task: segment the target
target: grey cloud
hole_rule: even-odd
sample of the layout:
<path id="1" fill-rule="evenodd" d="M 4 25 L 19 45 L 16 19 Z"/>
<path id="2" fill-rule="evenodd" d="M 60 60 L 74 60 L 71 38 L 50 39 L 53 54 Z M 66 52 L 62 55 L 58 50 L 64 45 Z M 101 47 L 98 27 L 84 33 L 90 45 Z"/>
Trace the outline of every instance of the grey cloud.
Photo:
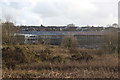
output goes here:
<path id="1" fill-rule="evenodd" d="M 112 22 L 118 21 L 116 20 L 117 14 L 117 1 L 119 0 L 106 0 L 102 1 L 98 0 L 90 0 L 88 3 L 87 1 L 88 0 L 51 0 L 51 2 L 48 0 L 43 0 L 36 2 L 35 1 L 33 6 L 32 1 L 32 0 L 30 1 L 32 2 L 28 1 L 21 0 L 19 1 L 12 1 L 12 0 L 8 2 L 1 2 L 0 0 L 0 7 L 4 8 L 3 9 L 3 10 L 0 14 L 5 12 L 6 13 L 12 15 L 14 17 L 18 24 L 31 24 L 35 25 L 43 23 L 43 24 L 48 25 L 66 25 L 70 23 L 73 23 L 77 25 L 88 25 L 86 24 L 95 25 L 103 25 L 112 24 Z M 82 3 L 82 1 L 86 1 L 87 2 L 87 3 Z"/>
<path id="2" fill-rule="evenodd" d="M 14 8 L 17 9 L 21 9 L 25 6 L 21 4 L 22 3 L 16 2 L 10 2 L 9 6 Z"/>
<path id="3" fill-rule="evenodd" d="M 33 12 L 34 12 L 41 15 L 43 17 L 49 17 L 58 16 L 59 14 L 59 10 L 51 3 L 43 2 L 39 2 L 39 4 L 38 2 L 34 8 Z"/>

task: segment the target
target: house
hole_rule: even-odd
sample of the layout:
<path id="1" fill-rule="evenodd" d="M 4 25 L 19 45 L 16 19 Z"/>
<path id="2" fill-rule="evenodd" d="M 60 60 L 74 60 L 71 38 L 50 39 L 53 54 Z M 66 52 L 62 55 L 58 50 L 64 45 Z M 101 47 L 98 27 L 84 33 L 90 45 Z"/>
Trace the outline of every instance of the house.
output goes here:
<path id="1" fill-rule="evenodd" d="M 18 43 L 22 44 L 33 43 L 38 43 L 38 36 L 37 35 L 29 34 L 23 34 L 19 33 L 21 34 L 16 34 L 16 35 L 18 42 Z"/>

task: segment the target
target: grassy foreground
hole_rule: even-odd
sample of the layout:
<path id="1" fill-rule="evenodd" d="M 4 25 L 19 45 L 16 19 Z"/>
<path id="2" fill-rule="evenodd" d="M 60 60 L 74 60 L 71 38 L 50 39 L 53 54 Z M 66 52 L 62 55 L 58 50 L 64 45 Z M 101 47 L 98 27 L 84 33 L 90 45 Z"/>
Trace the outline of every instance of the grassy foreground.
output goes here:
<path id="1" fill-rule="evenodd" d="M 102 54 L 102 51 L 98 50 L 82 49 L 70 49 L 64 48 L 57 46 L 36 45 L 13 45 L 7 46 L 9 45 L 3 45 L 3 70 L 2 77 L 5 78 L 118 78 L 118 56 L 116 53 L 112 54 Z"/>

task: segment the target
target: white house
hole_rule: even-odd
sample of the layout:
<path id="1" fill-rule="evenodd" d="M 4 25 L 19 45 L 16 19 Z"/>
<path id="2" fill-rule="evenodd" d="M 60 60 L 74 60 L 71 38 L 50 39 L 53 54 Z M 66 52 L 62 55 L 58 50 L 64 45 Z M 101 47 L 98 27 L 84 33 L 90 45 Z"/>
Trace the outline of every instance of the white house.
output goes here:
<path id="1" fill-rule="evenodd" d="M 23 44 L 24 43 L 38 43 L 38 36 L 37 35 L 29 34 L 14 34 L 18 36 L 23 36 L 24 38 Z"/>

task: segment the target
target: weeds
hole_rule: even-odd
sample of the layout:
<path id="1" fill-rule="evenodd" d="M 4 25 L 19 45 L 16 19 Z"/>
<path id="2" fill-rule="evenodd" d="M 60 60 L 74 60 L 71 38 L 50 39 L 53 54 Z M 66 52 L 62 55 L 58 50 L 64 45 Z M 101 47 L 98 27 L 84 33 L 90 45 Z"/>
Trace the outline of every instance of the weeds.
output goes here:
<path id="1" fill-rule="evenodd" d="M 85 62 L 92 60 L 93 60 L 93 56 L 90 55 L 85 53 L 84 54 L 80 53 L 76 54 L 75 54 L 71 56 L 72 61 L 73 60 L 82 61 L 87 61 Z"/>
<path id="2" fill-rule="evenodd" d="M 53 46 L 55 47 L 48 46 L 48 47 L 40 45 L 20 45 L 15 46 L 3 46 L 3 67 L 4 65 L 3 72 L 3 78 L 118 78 L 118 67 L 117 69 L 118 63 L 118 58 L 117 54 L 101 54 L 102 52 L 98 50 L 81 49 L 77 49 L 76 47 L 72 53 L 70 52 L 74 49 L 69 49 L 58 47 Z M 100 54 L 101 56 L 97 55 Z"/>

